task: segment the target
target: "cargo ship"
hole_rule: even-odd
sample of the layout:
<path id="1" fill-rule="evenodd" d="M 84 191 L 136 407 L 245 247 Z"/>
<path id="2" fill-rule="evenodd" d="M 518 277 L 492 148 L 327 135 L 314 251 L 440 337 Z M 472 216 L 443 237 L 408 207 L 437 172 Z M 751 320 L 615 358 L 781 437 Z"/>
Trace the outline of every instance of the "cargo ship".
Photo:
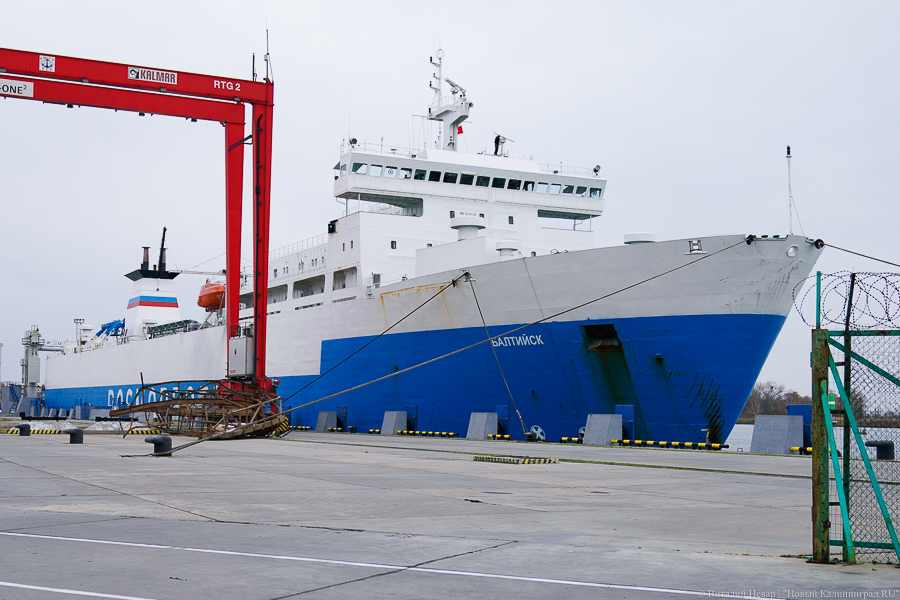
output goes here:
<path id="1" fill-rule="evenodd" d="M 334 193 L 343 214 L 323 226 L 321 235 L 271 251 L 269 265 L 267 367 L 294 425 L 314 426 L 319 411 L 336 411 L 343 425 L 362 431 L 380 428 L 385 411 L 406 411 L 410 430 L 465 432 L 472 412 L 498 413 L 498 433 L 551 439 L 578 433 L 589 414 L 624 412 L 637 439 L 723 442 L 734 425 L 792 305 L 792 294 L 810 272 L 821 251 L 822 242 L 794 235 L 713 235 L 663 241 L 648 233 L 628 234 L 619 246 L 594 248 L 594 228 L 602 214 L 608 186 L 598 167 L 577 169 L 509 156 L 507 139 L 497 134 L 492 149 L 470 154 L 457 150 L 462 127 L 473 106 L 464 87 L 441 75 L 441 57 L 437 54 L 428 118 L 437 123 L 436 141 L 416 150 L 345 139 L 334 172 Z M 86 334 L 46 360 L 44 406 L 69 411 L 134 404 L 142 381 L 181 386 L 226 377 L 228 366 L 226 328 L 218 284 L 207 282 L 201 300 L 209 312 L 205 323 L 182 319 L 173 283 L 177 273 L 166 270 L 163 247 L 157 264 L 151 266 L 146 250 L 140 268 L 127 274 L 133 283 L 122 325 L 101 335 Z M 240 323 L 252 322 L 252 282 L 242 281 Z"/>

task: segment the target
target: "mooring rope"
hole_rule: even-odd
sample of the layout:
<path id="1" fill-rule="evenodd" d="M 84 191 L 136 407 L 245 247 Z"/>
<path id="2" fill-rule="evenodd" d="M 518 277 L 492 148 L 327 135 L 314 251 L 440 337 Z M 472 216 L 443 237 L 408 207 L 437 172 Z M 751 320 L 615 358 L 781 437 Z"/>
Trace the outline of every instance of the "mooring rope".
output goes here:
<path id="1" fill-rule="evenodd" d="M 527 430 L 521 414 L 517 406 L 499 359 L 495 346 L 491 342 L 491 349 L 506 388 L 522 427 L 523 435 L 527 435 Z M 468 278 L 478 310 L 487 336 L 490 340 L 490 334 L 474 288 L 474 279 L 470 277 Z"/>
<path id="2" fill-rule="evenodd" d="M 326 396 L 292 408 L 282 412 L 281 416 L 295 411 L 312 405 L 374 384 L 447 358 L 481 345 L 555 318 L 647 283 L 664 276 L 693 265 L 748 242 L 743 239 L 736 243 L 696 259 L 608 293 L 524 325 L 512 329 L 503 333 L 455 350 L 406 368 Z M 177 451 L 197 444 L 204 441 L 215 439 L 229 433 L 233 434 L 235 429 L 228 432 L 223 432 L 176 447 L 166 454 L 171 454 Z M 435 297 L 454 283 L 452 282 L 436 293 Z M 453 281 L 458 281 L 465 273 Z"/>

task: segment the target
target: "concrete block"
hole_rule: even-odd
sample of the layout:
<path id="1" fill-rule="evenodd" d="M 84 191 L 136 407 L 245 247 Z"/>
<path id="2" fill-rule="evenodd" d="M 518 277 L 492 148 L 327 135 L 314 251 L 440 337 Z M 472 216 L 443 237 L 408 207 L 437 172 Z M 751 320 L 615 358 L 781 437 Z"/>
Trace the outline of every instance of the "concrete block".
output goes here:
<path id="1" fill-rule="evenodd" d="M 88 419 L 93 420 L 97 417 L 109 417 L 110 409 L 108 408 L 101 408 L 90 406 L 89 412 Z"/>
<path id="2" fill-rule="evenodd" d="M 407 430 L 407 415 L 406 411 L 385 411 L 384 417 L 381 429 L 381 435 L 396 435 L 396 431 L 403 431 Z"/>
<path id="3" fill-rule="evenodd" d="M 623 419 L 621 414 L 588 414 L 583 443 L 587 445 L 607 446 L 611 445 L 609 440 L 622 438 L 622 423 Z"/>
<path id="4" fill-rule="evenodd" d="M 497 412 L 489 413 L 481 413 L 471 412 L 466 438 L 480 440 L 488 439 L 488 434 L 497 434 L 498 416 Z"/>
<path id="5" fill-rule="evenodd" d="M 337 428 L 337 411 L 319 411 L 316 425 L 314 431 L 317 432 L 325 432 L 330 428 Z"/>
<path id="6" fill-rule="evenodd" d="M 755 421 L 750 449 L 750 453 L 769 454 L 791 454 L 790 448 L 803 446 L 803 417 L 799 415 L 758 415 Z"/>

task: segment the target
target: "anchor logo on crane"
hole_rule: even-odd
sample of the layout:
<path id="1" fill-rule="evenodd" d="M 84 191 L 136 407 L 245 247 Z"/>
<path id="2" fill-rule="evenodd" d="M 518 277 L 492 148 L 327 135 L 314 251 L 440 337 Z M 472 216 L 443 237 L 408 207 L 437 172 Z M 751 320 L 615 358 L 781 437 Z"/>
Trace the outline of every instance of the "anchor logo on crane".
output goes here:
<path id="1" fill-rule="evenodd" d="M 55 56 L 49 56 L 41 55 L 39 59 L 39 70 L 47 72 L 55 72 Z"/>

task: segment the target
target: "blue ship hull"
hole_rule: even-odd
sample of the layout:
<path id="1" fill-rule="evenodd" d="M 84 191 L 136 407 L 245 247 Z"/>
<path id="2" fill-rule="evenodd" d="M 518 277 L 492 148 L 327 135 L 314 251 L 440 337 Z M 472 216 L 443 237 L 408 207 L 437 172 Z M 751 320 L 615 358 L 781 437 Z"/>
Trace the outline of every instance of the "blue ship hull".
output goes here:
<path id="1" fill-rule="evenodd" d="M 487 343 L 405 373 L 291 412 L 291 424 L 314 426 L 319 411 L 346 410 L 346 424 L 363 431 L 381 428 L 384 411 L 406 410 L 415 429 L 427 431 L 452 431 L 464 436 L 471 412 L 497 412 L 507 433 L 518 439 L 525 439 L 514 408 L 518 407 L 526 426 L 539 425 L 550 440 L 576 435 L 590 413 L 613 413 L 617 405 L 633 405 L 635 438 L 668 441 L 723 442 L 733 428 L 785 319 L 777 314 L 671 316 L 542 323 L 497 340 L 494 349 L 516 403 L 511 402 L 491 346 Z M 314 376 L 282 376 L 279 390 L 286 411 L 486 339 L 484 328 L 462 328 L 386 335 L 316 382 Z M 69 409 L 77 405 L 119 406 L 131 401 L 139 383 L 129 386 L 47 389 L 45 406 Z M 372 339 L 361 337 L 322 342 L 321 371 L 326 371 Z M 492 337 L 510 331 L 515 326 L 490 327 Z M 598 326 L 604 328 L 606 338 L 590 338 Z"/>

